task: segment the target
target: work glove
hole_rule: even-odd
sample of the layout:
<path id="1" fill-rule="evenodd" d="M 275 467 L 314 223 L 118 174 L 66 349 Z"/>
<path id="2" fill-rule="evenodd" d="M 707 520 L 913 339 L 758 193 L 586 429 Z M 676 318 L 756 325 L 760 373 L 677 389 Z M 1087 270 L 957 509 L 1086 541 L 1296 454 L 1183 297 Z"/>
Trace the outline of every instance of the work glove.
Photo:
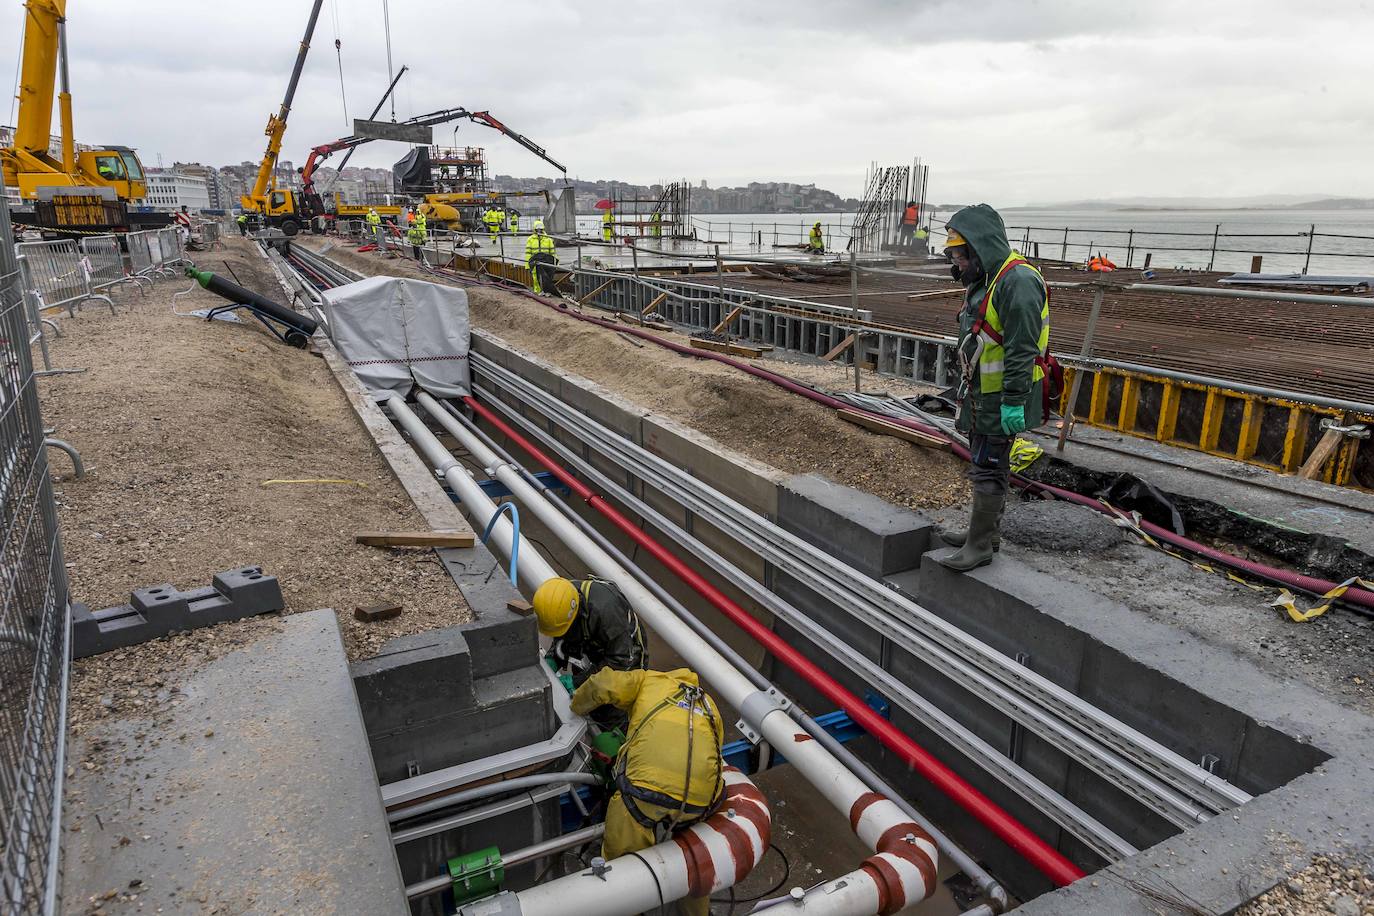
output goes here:
<path id="1" fill-rule="evenodd" d="M 1003 403 L 1000 408 L 1001 418 L 1001 429 L 1005 435 L 1011 436 L 1026 430 L 1025 411 L 1024 405 L 1010 405 Z"/>

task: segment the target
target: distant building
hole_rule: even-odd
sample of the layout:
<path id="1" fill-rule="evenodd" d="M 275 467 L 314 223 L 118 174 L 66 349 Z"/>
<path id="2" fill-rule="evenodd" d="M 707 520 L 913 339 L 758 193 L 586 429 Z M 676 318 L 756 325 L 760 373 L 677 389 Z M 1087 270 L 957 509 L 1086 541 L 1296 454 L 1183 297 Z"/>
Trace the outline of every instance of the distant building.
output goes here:
<path id="1" fill-rule="evenodd" d="M 219 186 L 217 170 L 212 167 L 203 165 L 199 163 L 190 163 L 174 162 L 173 171 L 189 176 L 204 179 L 208 201 L 208 207 L 212 209 L 222 209 L 225 205 L 222 200 Z"/>
<path id="2" fill-rule="evenodd" d="M 147 195 L 141 203 L 156 209 L 175 211 L 184 205 L 193 212 L 211 207 L 206 177 L 188 174 L 174 169 L 146 169 Z"/>

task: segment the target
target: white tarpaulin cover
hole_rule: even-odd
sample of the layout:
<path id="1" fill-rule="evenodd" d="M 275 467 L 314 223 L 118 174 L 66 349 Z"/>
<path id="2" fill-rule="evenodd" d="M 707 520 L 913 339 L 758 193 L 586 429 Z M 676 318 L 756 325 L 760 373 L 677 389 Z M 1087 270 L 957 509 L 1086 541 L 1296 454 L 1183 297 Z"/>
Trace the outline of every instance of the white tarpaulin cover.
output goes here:
<path id="1" fill-rule="evenodd" d="M 419 280 L 376 276 L 322 292 L 329 331 L 337 348 L 366 387 L 373 392 L 392 391 L 406 397 L 415 383 L 437 397 L 456 397 L 470 394 L 469 342 L 470 330 L 467 294 L 464 290 Z"/>

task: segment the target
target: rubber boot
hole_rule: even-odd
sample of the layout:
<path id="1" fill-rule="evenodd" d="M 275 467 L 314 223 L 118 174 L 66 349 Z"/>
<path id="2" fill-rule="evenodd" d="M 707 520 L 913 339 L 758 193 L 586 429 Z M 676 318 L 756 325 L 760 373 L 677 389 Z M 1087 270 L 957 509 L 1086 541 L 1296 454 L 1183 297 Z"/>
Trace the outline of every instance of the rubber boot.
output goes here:
<path id="1" fill-rule="evenodd" d="M 967 529 L 942 529 L 937 534 L 943 542 L 952 546 L 961 547 L 965 544 L 968 533 Z M 997 526 L 992 538 L 992 548 L 995 553 L 1000 551 L 1000 527 L 1005 511 L 1005 498 L 1002 504 L 1002 509 L 998 511 Z"/>
<path id="2" fill-rule="evenodd" d="M 1005 500 L 1005 493 L 974 493 L 968 536 L 960 549 L 951 555 L 937 561 L 946 567 L 962 573 L 987 564 L 993 559 L 994 553 L 992 542 L 997 533 Z"/>

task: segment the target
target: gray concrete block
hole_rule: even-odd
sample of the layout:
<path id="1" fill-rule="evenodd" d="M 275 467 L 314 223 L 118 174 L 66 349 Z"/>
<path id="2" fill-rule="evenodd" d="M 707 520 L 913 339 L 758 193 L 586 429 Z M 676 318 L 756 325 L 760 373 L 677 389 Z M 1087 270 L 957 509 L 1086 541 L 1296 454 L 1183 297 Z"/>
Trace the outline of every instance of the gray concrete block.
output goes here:
<path id="1" fill-rule="evenodd" d="M 618 435 L 638 444 L 640 436 L 640 420 L 649 412 L 643 408 L 619 397 L 611 391 L 578 376 L 566 375 L 562 378 L 561 396 L 565 403 Z"/>
<path id="2" fill-rule="evenodd" d="M 788 476 L 779 486 L 777 519 L 780 526 L 827 551 L 869 576 L 885 576 L 919 566 L 921 555 L 929 548 L 935 527 L 934 522 L 918 512 L 897 508 L 873 495 L 839 484 L 814 474 Z"/>
<path id="3" fill-rule="evenodd" d="M 215 574 L 212 586 L 183 591 L 168 582 L 136 589 L 131 595 L 131 603 L 92 612 L 84 605 L 74 604 L 72 625 L 73 657 L 80 658 L 133 645 L 173 633 L 282 610 L 285 603 L 275 576 L 264 574 L 261 567 L 249 566 Z"/>

